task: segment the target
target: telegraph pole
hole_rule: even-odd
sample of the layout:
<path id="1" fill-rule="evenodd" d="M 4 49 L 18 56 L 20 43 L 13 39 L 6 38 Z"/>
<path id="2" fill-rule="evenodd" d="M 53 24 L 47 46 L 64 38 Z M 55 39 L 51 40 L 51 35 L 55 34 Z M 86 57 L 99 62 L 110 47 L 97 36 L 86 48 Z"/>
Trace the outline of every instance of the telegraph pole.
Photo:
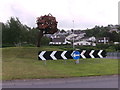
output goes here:
<path id="1" fill-rule="evenodd" d="M 73 51 L 75 49 L 74 42 L 74 19 L 73 22 Z"/>

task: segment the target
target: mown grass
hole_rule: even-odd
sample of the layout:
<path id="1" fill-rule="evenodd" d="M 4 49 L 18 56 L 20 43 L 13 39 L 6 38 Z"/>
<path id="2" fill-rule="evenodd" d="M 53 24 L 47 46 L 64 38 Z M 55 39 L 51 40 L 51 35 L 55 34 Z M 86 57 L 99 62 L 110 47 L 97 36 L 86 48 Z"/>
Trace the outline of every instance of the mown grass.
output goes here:
<path id="1" fill-rule="evenodd" d="M 67 62 L 68 63 L 64 64 L 64 60 L 50 60 L 46 61 L 46 65 L 45 66 L 43 61 L 38 61 L 38 51 L 47 50 L 47 51 L 58 50 L 63 50 L 56 47 L 51 46 L 49 47 L 43 47 L 39 48 L 35 47 L 23 47 L 15 48 L 17 47 L 11 48 L 3 48 L 2 68 L 2 79 L 5 80 L 23 79 L 31 79 L 48 78 L 60 78 L 71 77 L 88 76 L 105 75 L 109 75 L 118 74 L 118 60 L 116 59 L 80 59 L 80 64 L 75 64 L 75 61 L 71 59 L 72 60 L 66 60 Z"/>

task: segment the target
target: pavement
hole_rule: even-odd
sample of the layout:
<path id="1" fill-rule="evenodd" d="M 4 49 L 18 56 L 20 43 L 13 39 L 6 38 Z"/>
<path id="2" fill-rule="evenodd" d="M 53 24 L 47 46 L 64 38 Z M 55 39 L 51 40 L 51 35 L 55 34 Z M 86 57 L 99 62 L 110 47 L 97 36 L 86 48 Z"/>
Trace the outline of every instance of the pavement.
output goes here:
<path id="1" fill-rule="evenodd" d="M 80 77 L 66 78 L 50 79 L 40 79 L 24 80 L 19 80 L 3 81 L 2 84 L 2 88 L 118 88 L 118 75 L 111 75 L 113 76 L 109 75 L 111 76 L 98 76 L 84 77 Z"/>

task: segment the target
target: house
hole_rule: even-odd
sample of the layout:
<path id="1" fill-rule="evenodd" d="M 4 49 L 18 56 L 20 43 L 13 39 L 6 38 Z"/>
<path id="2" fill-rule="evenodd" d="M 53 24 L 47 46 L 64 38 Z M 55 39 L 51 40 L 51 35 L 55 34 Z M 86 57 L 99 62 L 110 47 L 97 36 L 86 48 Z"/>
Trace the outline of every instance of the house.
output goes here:
<path id="1" fill-rule="evenodd" d="M 71 34 L 67 36 L 66 39 L 68 40 L 72 40 L 74 38 L 75 40 L 75 37 L 79 36 L 76 34 Z"/>
<path id="2" fill-rule="evenodd" d="M 61 33 L 55 33 L 55 34 L 51 36 L 51 42 L 48 44 L 53 45 L 59 45 L 72 44 L 72 43 L 74 39 L 74 45 L 89 45 L 96 46 L 96 44 L 94 43 L 96 40 L 96 38 L 94 37 L 95 36 L 86 38 L 84 37 L 86 33 L 82 32 L 79 30 L 80 31 L 75 30 L 75 33 L 70 33 L 72 34 L 68 33 L 70 34 L 66 33 L 68 34 L 63 33 L 65 34 Z"/>
<path id="3" fill-rule="evenodd" d="M 120 28 L 120 25 L 108 25 L 108 27 L 110 30 L 109 31 L 110 33 L 114 32 L 119 33 L 120 31 L 117 29 Z"/>
<path id="4" fill-rule="evenodd" d="M 74 30 L 74 32 L 73 30 L 74 34 L 81 34 L 83 32 L 80 30 Z"/>
<path id="5" fill-rule="evenodd" d="M 71 34 L 66 37 L 67 40 L 73 40 L 74 37 L 74 40 L 79 41 L 80 39 L 84 37 L 85 33 L 80 33 L 82 34 Z"/>
<path id="6" fill-rule="evenodd" d="M 93 36 L 91 37 L 85 37 L 81 38 L 82 41 L 95 42 L 96 42 L 96 38 Z"/>
<path id="7" fill-rule="evenodd" d="M 71 44 L 71 42 L 67 41 L 65 36 L 57 36 L 53 38 L 51 38 L 51 42 L 49 42 L 49 45 L 60 45 Z"/>
<path id="8" fill-rule="evenodd" d="M 72 43 L 68 41 L 64 38 L 54 38 L 54 40 L 53 38 L 51 42 L 49 42 L 49 45 L 63 45 L 70 44 Z"/>
<path id="9" fill-rule="evenodd" d="M 79 42 L 74 42 L 74 45 L 83 45 L 88 46 L 93 45 L 91 46 L 96 46 L 96 43 L 94 43 L 86 41 L 77 41 Z"/>
<path id="10" fill-rule="evenodd" d="M 109 43 L 109 37 L 100 37 L 102 38 L 97 38 L 96 42 L 99 44 L 99 43 L 102 44 L 102 43 L 105 44 Z"/>
<path id="11" fill-rule="evenodd" d="M 74 30 L 73 29 L 65 31 L 69 34 L 74 34 L 72 33 L 77 34 L 81 34 L 83 32 L 80 30 Z"/>
<path id="12" fill-rule="evenodd" d="M 114 32 L 119 33 L 118 29 L 112 29 L 109 31 L 110 33 Z"/>
<path id="13" fill-rule="evenodd" d="M 120 42 L 114 42 L 115 45 L 120 44 Z"/>
<path id="14" fill-rule="evenodd" d="M 50 36 L 50 38 L 54 39 L 52 38 L 56 38 L 65 37 L 69 34 L 64 32 L 63 33 L 59 32 L 57 32 Z"/>
<path id="15" fill-rule="evenodd" d="M 95 42 L 96 40 L 97 39 L 93 36 L 91 37 L 89 37 L 88 40 L 89 41 Z"/>

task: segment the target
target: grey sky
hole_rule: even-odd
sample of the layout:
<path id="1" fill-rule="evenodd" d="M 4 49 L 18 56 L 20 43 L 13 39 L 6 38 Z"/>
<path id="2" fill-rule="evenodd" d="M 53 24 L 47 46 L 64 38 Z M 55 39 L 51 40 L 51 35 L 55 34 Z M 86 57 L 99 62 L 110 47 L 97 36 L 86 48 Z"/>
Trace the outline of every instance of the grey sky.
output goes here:
<path id="1" fill-rule="evenodd" d="M 61 29 L 71 29 L 73 28 L 78 29 L 82 29 L 91 28 L 95 26 L 96 25 L 101 25 L 106 26 L 109 24 L 114 24 L 112 25 L 118 24 L 118 1 L 120 0 L 0 0 L 0 12 L 3 12 L 1 13 L 0 14 L 0 22 L 4 22 L 5 23 L 11 16 L 18 17 L 21 22 L 31 27 L 36 27 L 36 18 L 42 15 L 48 14 L 50 13 L 54 16 L 55 16 L 58 22 L 58 28 Z M 74 26 L 73 23 L 73 19 L 74 21 Z"/>

